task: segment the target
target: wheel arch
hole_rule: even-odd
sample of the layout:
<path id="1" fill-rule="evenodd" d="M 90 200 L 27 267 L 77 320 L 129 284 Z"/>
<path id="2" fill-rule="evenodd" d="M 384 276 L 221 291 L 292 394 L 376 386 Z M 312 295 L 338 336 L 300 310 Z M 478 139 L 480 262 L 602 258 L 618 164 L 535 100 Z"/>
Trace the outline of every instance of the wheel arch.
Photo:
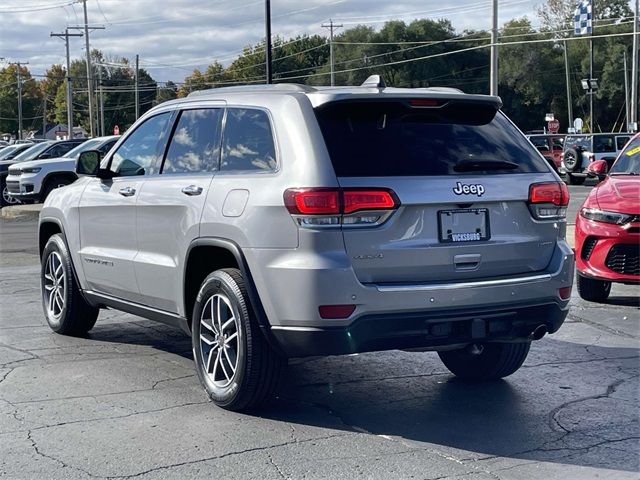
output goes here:
<path id="1" fill-rule="evenodd" d="M 42 181 L 42 188 L 53 178 L 62 178 L 71 180 L 71 184 L 79 178 L 74 172 L 68 171 L 53 171 L 46 174 Z"/>
<path id="2" fill-rule="evenodd" d="M 62 224 L 58 219 L 52 218 L 49 217 L 41 220 L 39 224 L 38 233 L 39 256 L 41 258 L 46 244 L 50 237 L 56 234 L 60 233 L 64 237 L 66 243 L 66 238 Z"/>
<path id="3" fill-rule="evenodd" d="M 243 276 L 253 312 L 258 321 L 261 330 L 267 341 L 276 351 L 281 352 L 276 341 L 271 336 L 268 319 L 259 296 L 248 265 L 240 247 L 234 242 L 226 239 L 216 238 L 200 238 L 195 240 L 190 244 L 185 257 L 183 279 L 183 299 L 185 316 L 191 329 L 193 305 L 203 280 L 213 271 L 223 268 L 238 268 Z"/>

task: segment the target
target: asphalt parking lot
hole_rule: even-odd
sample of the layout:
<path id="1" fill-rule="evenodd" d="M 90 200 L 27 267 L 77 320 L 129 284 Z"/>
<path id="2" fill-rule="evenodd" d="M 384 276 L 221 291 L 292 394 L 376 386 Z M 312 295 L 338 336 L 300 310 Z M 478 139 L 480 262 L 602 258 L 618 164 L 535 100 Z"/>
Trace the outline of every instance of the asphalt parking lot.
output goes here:
<path id="1" fill-rule="evenodd" d="M 615 285 L 606 306 L 582 301 L 574 291 L 571 314 L 559 332 L 534 343 L 524 367 L 506 380 L 485 384 L 461 382 L 448 373 L 435 353 L 388 352 L 292 361 L 274 404 L 250 415 L 227 412 L 210 403 L 201 389 L 192 364 L 189 338 L 172 328 L 116 311 L 103 311 L 94 330 L 84 339 L 55 335 L 47 328 L 40 305 L 35 221 L 1 221 L 0 230 L 0 478 L 21 479 L 46 478 L 234 478 L 285 479 L 315 478 L 516 479 L 637 479 L 640 468 L 640 309 L 640 287 Z M 590 187 L 572 187 L 571 221 Z"/>

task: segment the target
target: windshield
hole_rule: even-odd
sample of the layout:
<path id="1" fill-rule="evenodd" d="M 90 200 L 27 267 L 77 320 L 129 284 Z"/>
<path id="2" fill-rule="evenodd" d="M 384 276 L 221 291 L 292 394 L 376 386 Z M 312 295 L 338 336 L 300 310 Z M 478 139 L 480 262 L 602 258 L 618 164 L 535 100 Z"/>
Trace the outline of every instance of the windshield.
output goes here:
<path id="1" fill-rule="evenodd" d="M 29 160 L 33 159 L 43 152 L 51 146 L 51 142 L 44 142 L 35 145 L 29 148 L 14 158 L 17 162 L 25 160 Z"/>
<path id="2" fill-rule="evenodd" d="M 629 143 L 618 159 L 611 168 L 610 174 L 613 175 L 635 174 L 636 175 L 640 174 L 640 137 L 637 137 Z"/>
<path id="3" fill-rule="evenodd" d="M 70 158 L 77 159 L 82 152 L 84 151 L 97 149 L 104 140 L 99 138 L 88 140 L 81 144 L 77 146 L 65 154 L 64 153 L 63 158 Z"/>
<path id="4" fill-rule="evenodd" d="M 5 148 L 0 151 L 0 160 L 3 160 L 9 158 L 15 151 L 20 149 L 20 145 L 12 145 Z"/>

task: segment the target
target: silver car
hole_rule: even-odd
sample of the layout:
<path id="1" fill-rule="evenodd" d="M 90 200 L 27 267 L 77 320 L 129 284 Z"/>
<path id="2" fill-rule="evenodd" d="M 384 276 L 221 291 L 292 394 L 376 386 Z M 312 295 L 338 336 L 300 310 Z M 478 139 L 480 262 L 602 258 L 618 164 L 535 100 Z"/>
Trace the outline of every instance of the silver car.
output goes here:
<path id="1" fill-rule="evenodd" d="M 180 327 L 192 337 L 195 365 L 202 384 L 216 405 L 236 411 L 255 407 L 271 396 L 289 358 L 396 349 L 437 352 L 449 370 L 464 379 L 494 379 L 513 374 L 525 361 L 531 342 L 559 329 L 568 312 L 574 265 L 572 250 L 565 241 L 567 188 L 521 132 L 502 114 L 498 97 L 465 94 L 454 89 L 388 89 L 376 75 L 359 87 L 323 88 L 289 84 L 220 88 L 161 104 L 145 114 L 102 159 L 96 151 L 83 151 L 78 160 L 79 181 L 51 192 L 41 212 L 39 231 L 43 309 L 50 327 L 60 334 L 82 335 L 94 326 L 100 308 L 110 307 Z"/>

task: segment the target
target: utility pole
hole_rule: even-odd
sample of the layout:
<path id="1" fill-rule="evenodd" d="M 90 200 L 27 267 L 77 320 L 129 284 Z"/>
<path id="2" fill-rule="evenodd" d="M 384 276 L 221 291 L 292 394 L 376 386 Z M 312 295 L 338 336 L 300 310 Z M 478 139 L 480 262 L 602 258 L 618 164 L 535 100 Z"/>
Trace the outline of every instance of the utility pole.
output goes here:
<path id="1" fill-rule="evenodd" d="M 330 78 L 330 85 L 333 86 L 335 85 L 335 70 L 333 38 L 334 30 L 335 29 L 343 27 L 343 24 L 336 24 L 330 19 L 328 23 L 323 23 L 321 26 L 324 28 L 329 28 L 330 34 L 330 73 L 331 71 Z"/>
<path id="2" fill-rule="evenodd" d="M 595 84 L 593 75 L 594 65 L 594 57 L 593 40 L 595 24 L 596 15 L 595 14 L 595 0 L 591 0 L 591 6 L 592 24 L 590 33 L 589 44 L 589 53 L 590 57 L 589 70 L 589 88 L 588 92 L 589 96 L 590 120 L 590 133 L 594 133 L 594 116 L 593 101 L 595 92 L 594 85 Z"/>
<path id="3" fill-rule="evenodd" d="M 638 45 L 640 32 L 638 31 L 640 22 L 639 11 L 639 5 L 640 1 L 636 0 L 635 5 L 633 45 L 632 52 L 632 77 L 630 110 L 630 122 L 637 131 L 638 127 L 638 105 L 639 101 L 638 94 L 639 82 L 638 78 L 639 74 L 638 66 L 639 58 L 639 50 Z"/>
<path id="4" fill-rule="evenodd" d="M 70 37 L 80 37 L 84 35 L 81 33 L 69 33 L 69 29 L 67 28 L 64 33 L 51 33 L 50 36 L 54 36 L 65 40 L 66 56 L 66 68 L 67 72 L 66 85 L 67 109 L 67 120 L 68 138 L 73 139 L 73 106 L 72 83 L 70 68 L 69 38 Z"/>
<path id="5" fill-rule="evenodd" d="M 491 42 L 490 67 L 490 94 L 498 96 L 498 0 L 492 0 L 492 19 Z"/>
<path id="6" fill-rule="evenodd" d="M 90 136 L 94 138 L 95 134 L 93 112 L 93 87 L 92 78 L 91 57 L 89 37 L 89 29 L 87 9 L 87 0 L 83 0 L 84 22 L 84 29 L 86 52 L 86 69 L 87 75 L 88 97 L 88 103 L 90 123 Z"/>
<path id="7" fill-rule="evenodd" d="M 104 119 L 104 110 L 103 95 L 102 72 L 102 65 L 100 64 L 98 69 L 99 77 L 99 109 L 100 123 L 99 121 L 100 129 L 100 136 L 105 136 Z"/>
<path id="8" fill-rule="evenodd" d="M 18 140 L 22 140 L 22 90 L 21 67 L 23 65 L 28 65 L 30 62 L 14 62 L 13 65 L 16 65 L 17 69 L 16 73 L 17 77 L 17 90 L 18 120 Z"/>
<path id="9" fill-rule="evenodd" d="M 266 83 L 271 85 L 272 81 L 272 55 L 271 32 L 271 15 L 270 0 L 265 0 L 265 32 L 266 66 Z"/>
<path id="10" fill-rule="evenodd" d="M 46 122 L 47 110 L 47 98 L 46 93 L 43 98 L 43 123 L 42 136 L 44 140 L 45 138 L 47 120 Z"/>
<path id="11" fill-rule="evenodd" d="M 135 77 L 134 75 L 135 81 L 135 119 L 137 120 L 139 117 L 139 56 L 140 55 L 136 54 L 135 61 Z"/>
<path id="12" fill-rule="evenodd" d="M 625 120 L 627 129 L 630 124 L 630 114 L 631 106 L 629 100 L 629 96 L 628 73 L 626 48 L 623 52 L 624 81 L 625 97 Z"/>
<path id="13" fill-rule="evenodd" d="M 88 19 L 86 0 L 77 0 L 83 2 L 84 22 L 84 26 L 73 26 L 68 28 L 73 29 L 79 29 L 84 30 L 86 54 L 87 86 L 88 84 L 88 101 L 90 125 L 90 133 L 92 137 L 95 136 L 96 130 L 94 126 L 95 122 L 94 116 L 93 95 L 94 97 L 93 88 L 93 79 L 90 54 L 91 56 L 89 36 L 89 27 L 93 30 L 98 29 L 104 29 L 104 26 L 89 26 Z"/>
<path id="14" fill-rule="evenodd" d="M 571 92 L 570 75 L 568 57 L 567 43 L 566 40 L 563 42 L 564 48 L 564 57 L 565 63 L 566 83 L 567 99 L 568 121 L 568 128 L 573 127 L 573 123 L 572 100 Z"/>

